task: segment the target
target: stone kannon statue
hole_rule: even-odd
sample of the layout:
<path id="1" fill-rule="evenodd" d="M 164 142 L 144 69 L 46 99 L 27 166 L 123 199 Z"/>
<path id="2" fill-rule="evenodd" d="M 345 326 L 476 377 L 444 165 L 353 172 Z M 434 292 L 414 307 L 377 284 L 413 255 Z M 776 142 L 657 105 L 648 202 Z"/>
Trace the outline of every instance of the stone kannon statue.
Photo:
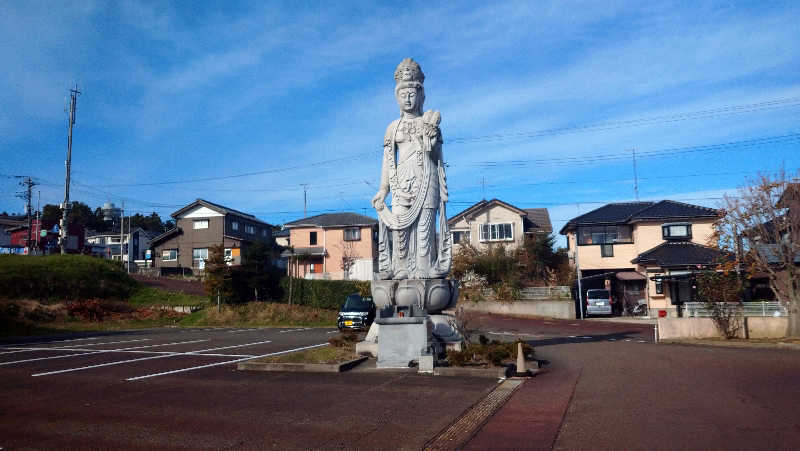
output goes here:
<path id="1" fill-rule="evenodd" d="M 452 252 L 451 239 L 447 224 L 445 205 L 448 198 L 442 151 L 442 138 L 440 128 L 441 114 L 437 111 L 422 112 L 425 96 L 423 84 L 425 77 L 418 63 L 407 57 L 398 66 L 394 74 L 396 84 L 394 92 L 402 116 L 390 123 L 385 131 L 380 189 L 371 201 L 379 216 L 379 262 L 376 280 L 435 279 L 444 278 L 450 271 Z M 391 210 L 385 205 L 385 199 L 391 192 Z"/>

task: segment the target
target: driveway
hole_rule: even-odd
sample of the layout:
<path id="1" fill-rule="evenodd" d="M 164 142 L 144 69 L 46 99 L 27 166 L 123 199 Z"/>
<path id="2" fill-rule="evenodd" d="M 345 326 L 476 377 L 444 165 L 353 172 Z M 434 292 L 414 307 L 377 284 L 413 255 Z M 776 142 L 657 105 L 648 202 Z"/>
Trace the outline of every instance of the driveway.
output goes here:
<path id="1" fill-rule="evenodd" d="M 800 399 L 800 352 L 790 350 L 738 349 L 653 343 L 651 325 L 604 322 L 583 322 L 556 320 L 486 317 L 481 318 L 482 329 L 491 333 L 509 332 L 520 334 L 535 346 L 537 357 L 549 361 L 545 372 L 523 385 L 468 445 L 468 449 L 555 449 L 563 450 L 634 449 L 687 449 L 691 450 L 740 449 L 796 449 L 800 439 L 800 417 L 796 414 Z"/>

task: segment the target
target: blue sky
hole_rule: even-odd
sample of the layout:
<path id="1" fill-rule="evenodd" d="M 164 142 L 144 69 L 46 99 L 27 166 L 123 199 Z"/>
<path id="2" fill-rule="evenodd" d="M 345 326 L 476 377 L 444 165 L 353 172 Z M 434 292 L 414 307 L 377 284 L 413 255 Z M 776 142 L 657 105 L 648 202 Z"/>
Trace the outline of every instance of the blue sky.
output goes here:
<path id="1" fill-rule="evenodd" d="M 16 180 L 6 175 L 32 175 L 40 182 L 41 204 L 62 202 L 69 87 L 77 83 L 81 91 L 74 134 L 72 198 L 94 207 L 110 200 L 132 212 L 168 214 L 199 197 L 253 214 L 277 225 L 303 216 L 303 184 L 308 184 L 308 215 L 330 211 L 353 211 L 374 215 L 368 203 L 377 189 L 384 127 L 399 114 L 393 95 L 393 70 L 405 56 L 418 60 L 426 75 L 426 109 L 441 110 L 450 193 L 449 216 L 484 198 L 499 198 L 523 208 L 548 207 L 556 230 L 567 220 L 605 202 L 634 200 L 631 149 L 636 149 L 640 199 L 676 199 L 711 207 L 759 172 L 800 168 L 800 5 L 796 2 L 480 2 L 470 5 L 465 2 L 114 2 L 81 0 L 77 2 L 1 1 L 0 80 L 0 211 L 23 212 Z"/>

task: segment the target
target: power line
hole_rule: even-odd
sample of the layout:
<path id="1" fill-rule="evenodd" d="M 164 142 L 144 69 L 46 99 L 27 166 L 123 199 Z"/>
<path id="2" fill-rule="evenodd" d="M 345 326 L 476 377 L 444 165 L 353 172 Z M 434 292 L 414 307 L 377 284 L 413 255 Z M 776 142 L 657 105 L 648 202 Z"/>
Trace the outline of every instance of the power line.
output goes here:
<path id="1" fill-rule="evenodd" d="M 454 144 L 493 141 L 510 137 L 523 137 L 527 138 L 560 134 L 590 131 L 595 131 L 665 122 L 670 122 L 711 117 L 715 114 L 739 114 L 773 108 L 780 108 L 800 106 L 800 97 L 785 97 L 757 103 L 725 106 L 718 108 L 670 115 L 656 116 L 620 121 L 526 132 L 503 133 L 471 137 L 451 138 L 444 144 Z M 278 168 L 221 176 L 144 183 L 138 182 L 100 185 L 106 187 L 142 186 L 150 186 L 180 184 L 212 181 L 230 179 L 298 170 L 349 161 L 363 156 L 372 155 L 372 150 L 338 158 Z"/>
<path id="2" fill-rule="evenodd" d="M 609 130 L 632 126 L 638 126 L 698 119 L 703 119 L 736 114 L 741 114 L 769 109 L 800 106 L 800 97 L 785 97 L 757 103 L 725 106 L 718 108 L 666 115 L 631 119 L 627 120 L 540 130 L 536 131 L 501 133 L 474 137 L 452 138 L 446 141 L 445 144 L 495 141 L 517 138 L 531 138 L 571 133 Z"/>
<path id="3" fill-rule="evenodd" d="M 636 153 L 638 158 L 644 157 L 651 158 L 693 153 L 724 152 L 728 152 L 771 144 L 781 144 L 800 140 L 800 133 L 792 133 L 788 134 L 772 136 L 714 144 L 681 147 L 666 148 Z M 540 159 L 504 160 L 505 161 L 495 160 L 480 161 L 470 164 L 474 166 L 489 168 L 494 167 L 525 167 L 533 164 L 554 166 L 590 164 L 600 162 L 622 160 L 630 158 L 629 153 L 602 154 L 591 156 L 580 156 Z"/>

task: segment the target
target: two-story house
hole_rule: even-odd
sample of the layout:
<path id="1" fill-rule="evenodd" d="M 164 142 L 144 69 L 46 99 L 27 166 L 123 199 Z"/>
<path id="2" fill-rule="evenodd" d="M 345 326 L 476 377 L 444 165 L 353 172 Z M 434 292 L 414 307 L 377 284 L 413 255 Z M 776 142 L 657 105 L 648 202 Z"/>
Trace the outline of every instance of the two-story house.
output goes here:
<path id="1" fill-rule="evenodd" d="M 485 248 L 491 244 L 502 244 L 511 249 L 515 248 L 524 243 L 525 237 L 539 234 L 546 235 L 552 233 L 552 226 L 547 208 L 536 208 L 522 209 L 497 199 L 491 200 L 482 200 L 457 214 L 448 220 L 448 225 L 452 235 L 452 240 L 455 251 L 462 243 L 469 243 L 478 248 Z"/>
<path id="2" fill-rule="evenodd" d="M 272 226 L 251 215 L 201 199 L 200 198 L 172 214 L 176 227 L 154 238 L 150 242 L 155 267 L 162 268 L 162 272 L 192 272 L 204 270 L 205 261 L 209 256 L 209 247 L 223 244 L 226 260 L 233 265 L 241 264 L 242 250 L 250 244 L 255 242 L 272 243 Z"/>
<path id="3" fill-rule="evenodd" d="M 347 212 L 322 214 L 290 222 L 284 225 L 284 229 L 289 231 L 288 249 L 280 255 L 290 260 L 288 272 L 294 270 L 297 276 L 306 278 L 340 280 L 344 279 L 357 280 L 372 280 L 377 264 L 377 234 L 378 224 L 376 219 L 354 213 Z"/>
<path id="4" fill-rule="evenodd" d="M 708 245 L 714 234 L 714 223 L 719 213 L 714 209 L 668 200 L 657 202 L 632 202 L 608 204 L 572 219 L 565 224 L 559 233 L 566 235 L 571 263 L 579 270 L 582 288 L 581 299 L 585 299 L 586 290 L 594 288 L 609 289 L 618 305 L 634 305 L 641 300 L 646 301 L 651 315 L 663 311 L 672 316 L 680 316 L 682 303 L 692 301 L 694 294 L 694 272 L 713 268 L 723 255 L 718 249 Z"/>

